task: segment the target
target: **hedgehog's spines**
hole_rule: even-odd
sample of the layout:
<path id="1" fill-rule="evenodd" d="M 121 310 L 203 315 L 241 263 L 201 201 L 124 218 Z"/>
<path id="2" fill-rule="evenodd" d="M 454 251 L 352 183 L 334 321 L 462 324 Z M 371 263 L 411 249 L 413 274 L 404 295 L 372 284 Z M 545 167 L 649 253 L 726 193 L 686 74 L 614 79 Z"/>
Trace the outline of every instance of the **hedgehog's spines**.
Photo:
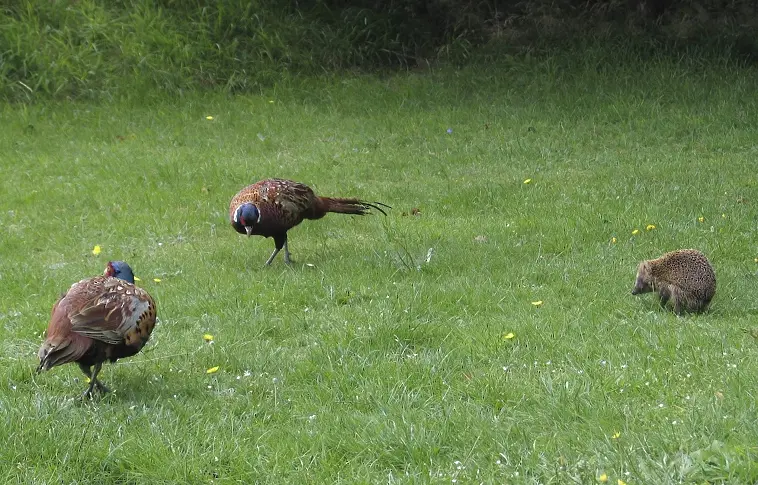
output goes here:
<path id="1" fill-rule="evenodd" d="M 704 254 L 694 249 L 684 249 L 667 253 L 656 259 L 643 261 L 639 264 L 636 282 L 631 294 L 639 294 L 649 292 L 657 292 L 660 298 L 661 305 L 665 306 L 670 303 L 674 311 L 678 314 L 685 312 L 701 312 L 707 308 L 715 293 L 716 287 L 716 281 L 712 266 Z"/>

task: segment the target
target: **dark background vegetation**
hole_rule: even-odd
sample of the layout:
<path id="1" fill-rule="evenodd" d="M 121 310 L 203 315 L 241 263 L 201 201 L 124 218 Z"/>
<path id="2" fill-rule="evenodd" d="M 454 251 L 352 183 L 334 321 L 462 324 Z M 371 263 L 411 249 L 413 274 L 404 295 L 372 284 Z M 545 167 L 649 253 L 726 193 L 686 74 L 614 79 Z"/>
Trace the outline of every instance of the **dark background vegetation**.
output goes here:
<path id="1" fill-rule="evenodd" d="M 0 97 L 14 102 L 40 98 L 108 98 L 132 96 L 147 89 L 175 95 L 200 89 L 221 89 L 230 92 L 251 92 L 290 79 L 294 75 L 311 75 L 353 69 L 426 69 L 439 63 L 496 62 L 503 56 L 577 54 L 589 46 L 602 47 L 609 62 L 617 57 L 614 52 L 643 57 L 661 55 L 702 55 L 750 63 L 757 57 L 758 0 L 491 0 L 469 1 L 441 0 L 314 0 L 298 1 L 256 0 L 46 0 L 20 1 L 2 0 L 0 15 Z"/>

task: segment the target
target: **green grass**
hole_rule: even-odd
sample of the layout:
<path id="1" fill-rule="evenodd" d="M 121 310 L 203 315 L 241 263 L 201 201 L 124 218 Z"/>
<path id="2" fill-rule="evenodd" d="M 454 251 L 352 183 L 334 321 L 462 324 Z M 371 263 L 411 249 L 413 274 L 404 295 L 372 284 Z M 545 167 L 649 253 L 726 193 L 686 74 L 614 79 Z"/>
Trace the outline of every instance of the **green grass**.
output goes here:
<path id="1" fill-rule="evenodd" d="M 253 97 L 192 96 L 176 101 L 98 105 L 81 103 L 6 106 L 1 110 L 0 244 L 0 482 L 15 483 L 592 483 L 604 472 L 612 483 L 751 483 L 758 480 L 758 351 L 748 330 L 758 327 L 756 170 L 758 111 L 756 70 L 688 59 L 617 63 L 588 57 L 504 60 L 496 65 L 385 77 L 356 76 L 311 80 Z M 143 354 L 105 367 L 101 378 L 116 392 L 83 404 L 72 398 L 86 387 L 75 364 L 35 376 L 36 354 L 54 300 L 76 280 L 100 273 L 108 259 L 126 259 L 158 302 L 160 322 Z M 304 223 L 289 233 L 294 265 L 263 268 L 274 242 L 237 235 L 227 224 L 228 200 L 244 185 L 272 175 L 307 182 L 323 195 L 358 196 L 394 206 L 388 218 L 332 216 Z M 679 318 L 659 308 L 653 296 L 630 296 L 637 262 L 683 246 L 703 249 L 715 265 L 719 286 L 710 313 Z"/>

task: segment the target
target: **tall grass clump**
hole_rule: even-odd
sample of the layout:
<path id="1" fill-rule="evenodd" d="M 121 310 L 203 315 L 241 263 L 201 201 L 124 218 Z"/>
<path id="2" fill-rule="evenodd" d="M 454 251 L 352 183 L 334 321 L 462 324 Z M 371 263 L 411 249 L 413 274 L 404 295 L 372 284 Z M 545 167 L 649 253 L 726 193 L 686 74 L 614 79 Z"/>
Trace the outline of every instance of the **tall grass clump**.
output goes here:
<path id="1" fill-rule="evenodd" d="M 175 95 L 191 90 L 222 90 L 228 92 L 254 92 L 297 75 L 311 75 L 350 69 L 422 68 L 438 61 L 459 63 L 479 56 L 482 47 L 495 56 L 557 48 L 572 52 L 587 45 L 638 45 L 638 50 L 680 52 L 696 50 L 723 57 L 754 61 L 758 48 L 753 32 L 758 25 L 756 6 L 747 0 L 718 4 L 710 0 L 698 2 L 668 2 L 648 0 L 662 6 L 652 18 L 644 0 L 594 2 L 533 0 L 518 2 L 499 0 L 463 1 L 433 0 L 399 0 L 394 2 L 318 0 L 294 2 L 231 0 L 114 0 L 31 0 L 8 3 L 0 8 L 0 97 L 13 101 L 25 101 L 41 97 L 49 99 L 139 97 L 149 90 Z"/>
<path id="2" fill-rule="evenodd" d="M 231 92 L 249 91 L 258 86 L 271 84 L 289 73 L 311 74 L 344 68 L 407 64 L 421 49 L 418 38 L 431 35 L 393 10 L 382 12 L 363 7 L 332 8 L 319 2 L 299 7 L 272 1 L 253 2 L 238 0 L 180 2 L 169 0 L 154 2 L 143 0 L 105 2 L 93 0 L 71 1 L 32 1 L 7 6 L 2 10 L 0 40 L 0 95 L 11 100 L 31 99 L 40 95 L 53 98 L 106 97 L 153 88 L 176 94 L 189 89 L 222 88 Z"/>

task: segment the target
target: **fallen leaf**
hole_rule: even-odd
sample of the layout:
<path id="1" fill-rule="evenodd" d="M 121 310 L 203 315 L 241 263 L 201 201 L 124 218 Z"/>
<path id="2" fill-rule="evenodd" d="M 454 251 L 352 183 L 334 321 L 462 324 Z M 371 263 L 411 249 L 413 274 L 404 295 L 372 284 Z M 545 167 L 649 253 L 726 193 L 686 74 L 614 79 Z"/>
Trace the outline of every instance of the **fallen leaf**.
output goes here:
<path id="1" fill-rule="evenodd" d="M 219 366 L 215 366 L 206 370 L 206 374 L 211 374 L 215 373 L 219 370 Z"/>

